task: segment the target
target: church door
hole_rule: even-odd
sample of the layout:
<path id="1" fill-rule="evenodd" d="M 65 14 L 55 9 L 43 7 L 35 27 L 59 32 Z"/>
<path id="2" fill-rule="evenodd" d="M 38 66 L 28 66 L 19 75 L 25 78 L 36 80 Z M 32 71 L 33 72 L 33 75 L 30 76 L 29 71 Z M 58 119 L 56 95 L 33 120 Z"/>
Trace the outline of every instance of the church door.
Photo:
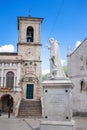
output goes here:
<path id="1" fill-rule="evenodd" d="M 32 84 L 27 84 L 26 94 L 26 98 L 29 99 L 33 99 L 33 93 L 34 85 Z"/>

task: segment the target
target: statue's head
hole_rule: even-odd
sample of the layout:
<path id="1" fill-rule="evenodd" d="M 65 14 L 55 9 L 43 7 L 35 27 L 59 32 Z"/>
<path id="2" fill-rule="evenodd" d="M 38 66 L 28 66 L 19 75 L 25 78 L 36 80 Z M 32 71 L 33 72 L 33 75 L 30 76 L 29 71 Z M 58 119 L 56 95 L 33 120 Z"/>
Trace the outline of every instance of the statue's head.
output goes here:
<path id="1" fill-rule="evenodd" d="M 51 38 L 50 37 L 49 42 L 53 44 L 54 42 L 54 38 Z"/>

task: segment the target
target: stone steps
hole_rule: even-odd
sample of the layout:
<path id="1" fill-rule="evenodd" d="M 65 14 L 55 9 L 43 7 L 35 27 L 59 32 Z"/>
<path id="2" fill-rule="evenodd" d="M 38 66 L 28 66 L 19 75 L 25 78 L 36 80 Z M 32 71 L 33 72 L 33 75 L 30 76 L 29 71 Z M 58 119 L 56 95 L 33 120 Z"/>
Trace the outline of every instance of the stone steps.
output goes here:
<path id="1" fill-rule="evenodd" d="M 25 118 L 29 117 L 33 117 L 40 118 L 42 115 L 41 105 L 41 101 L 39 100 L 22 100 L 20 104 L 19 110 L 18 117 L 27 117 Z"/>

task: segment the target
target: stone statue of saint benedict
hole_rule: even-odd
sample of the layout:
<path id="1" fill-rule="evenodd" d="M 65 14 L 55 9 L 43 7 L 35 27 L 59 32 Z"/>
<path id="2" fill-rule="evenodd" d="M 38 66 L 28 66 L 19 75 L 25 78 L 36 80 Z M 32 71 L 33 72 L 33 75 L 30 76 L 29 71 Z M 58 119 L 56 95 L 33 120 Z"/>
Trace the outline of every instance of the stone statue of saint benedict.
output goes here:
<path id="1" fill-rule="evenodd" d="M 52 79 L 65 78 L 66 77 L 63 71 L 60 58 L 59 49 L 59 45 L 58 41 L 53 38 L 51 38 L 49 39 L 50 45 L 51 46 L 47 46 L 48 48 L 49 50 L 50 48 L 50 77 L 48 78 Z"/>

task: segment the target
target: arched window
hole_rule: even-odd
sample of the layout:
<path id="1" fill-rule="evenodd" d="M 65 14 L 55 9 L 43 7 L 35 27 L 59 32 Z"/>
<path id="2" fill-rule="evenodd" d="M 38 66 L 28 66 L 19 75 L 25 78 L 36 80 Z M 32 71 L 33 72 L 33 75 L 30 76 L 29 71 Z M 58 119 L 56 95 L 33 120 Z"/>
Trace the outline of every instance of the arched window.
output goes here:
<path id="1" fill-rule="evenodd" d="M 14 73 L 10 71 L 6 74 L 6 87 L 9 88 L 13 88 L 14 84 Z"/>
<path id="2" fill-rule="evenodd" d="M 80 90 L 80 92 L 84 91 L 86 87 L 86 84 L 84 80 L 81 80 L 80 85 L 81 85 Z"/>
<path id="3" fill-rule="evenodd" d="M 33 42 L 33 37 L 34 33 L 33 28 L 29 26 L 27 29 L 26 36 L 27 43 L 28 42 Z"/>

